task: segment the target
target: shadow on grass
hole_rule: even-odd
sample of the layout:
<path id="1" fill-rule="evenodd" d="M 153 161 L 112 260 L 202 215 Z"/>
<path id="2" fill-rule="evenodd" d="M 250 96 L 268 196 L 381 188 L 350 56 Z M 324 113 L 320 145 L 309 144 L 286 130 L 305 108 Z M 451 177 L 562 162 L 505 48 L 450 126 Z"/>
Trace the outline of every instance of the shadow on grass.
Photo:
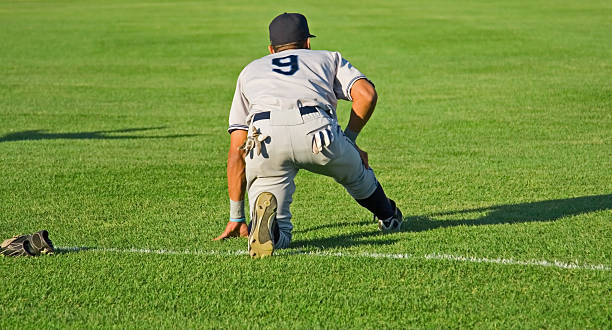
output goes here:
<path id="1" fill-rule="evenodd" d="M 533 222 L 546 222 L 553 221 L 566 217 L 606 210 L 612 210 L 612 194 L 552 200 L 517 204 L 499 205 L 448 212 L 436 213 L 420 216 L 405 217 L 401 232 L 417 232 L 455 226 L 470 226 Z M 371 230 L 364 232 L 358 232 L 311 239 L 296 239 L 291 243 L 290 248 L 319 249 L 344 248 L 365 245 L 375 246 L 388 245 L 398 242 L 402 237 L 394 234 L 383 234 L 378 231 L 376 223 L 372 221 L 359 221 L 361 222 L 338 223 L 325 224 L 293 233 L 301 233 L 329 228 L 350 227 L 360 227 L 371 223 Z M 58 253 L 72 253 L 98 249 L 93 247 L 80 247 L 76 248 L 60 249 Z M 445 217 L 457 217 L 460 219 L 442 219 Z M 479 216 L 469 217 L 474 213 L 478 212 Z"/>
<path id="2" fill-rule="evenodd" d="M 100 248 L 94 247 L 90 247 L 82 246 L 84 247 L 80 247 L 60 248 L 56 248 L 55 251 L 56 254 L 61 254 L 78 253 L 84 251 L 94 250 L 98 250 Z"/>
<path id="3" fill-rule="evenodd" d="M 294 230 L 293 233 L 304 233 L 308 232 L 322 230 L 320 229 L 333 228 L 349 227 L 358 226 L 362 226 L 375 223 L 371 220 L 362 220 L 364 221 L 354 222 L 336 222 L 324 224 L 308 228 Z"/>
<path id="4" fill-rule="evenodd" d="M 554 221 L 561 218 L 605 210 L 612 210 L 612 194 L 607 194 L 564 199 L 550 200 L 527 203 L 503 205 L 497 205 L 488 207 L 430 214 L 430 215 L 406 217 L 401 231 L 421 231 L 454 226 L 464 226 L 487 225 L 532 222 L 545 222 Z M 470 218 L 470 213 L 484 213 L 486 214 Z M 444 217 L 457 217 L 460 219 L 440 219 Z"/>
<path id="5" fill-rule="evenodd" d="M 302 248 L 306 249 L 313 248 L 319 249 L 340 248 L 352 247 L 362 245 L 376 246 L 377 245 L 390 245 L 400 240 L 390 235 L 387 236 L 376 230 L 372 230 L 364 233 L 359 233 L 336 235 L 328 237 L 311 239 L 297 239 L 291 243 L 290 248 Z M 379 239 L 373 240 L 367 239 L 373 237 L 384 237 L 384 239 Z M 369 222 L 372 224 L 372 228 L 375 229 L 377 225 L 373 222 Z"/>
<path id="6" fill-rule="evenodd" d="M 533 222 L 545 222 L 554 221 L 561 218 L 605 210 L 612 210 L 612 194 L 542 201 L 518 204 L 498 205 L 488 207 L 469 209 L 418 216 L 411 216 L 405 217 L 401 232 L 417 232 L 455 226 L 470 226 Z M 375 222 L 360 222 L 358 223 L 334 224 L 324 225 L 309 229 L 308 231 L 347 226 L 360 226 L 368 223 L 372 223 L 372 230 L 364 233 L 333 235 L 328 237 L 306 240 L 296 240 L 291 244 L 291 248 L 331 248 L 348 247 L 360 245 L 390 245 L 401 239 L 392 233 L 387 235 L 377 232 Z M 367 238 L 383 235 L 386 239 L 372 240 Z M 471 213 L 479 213 L 479 215 L 471 217 Z M 444 219 L 444 217 L 452 217 L 455 219 Z"/>
<path id="7" fill-rule="evenodd" d="M 65 139 L 147 139 L 176 138 L 198 136 L 198 134 L 161 135 L 110 135 L 108 134 L 123 133 L 127 133 L 144 131 L 159 130 L 167 128 L 165 127 L 149 127 L 147 128 L 133 128 L 113 130 L 84 132 L 66 133 L 48 133 L 47 130 L 33 130 L 11 133 L 0 137 L 0 143 L 4 142 L 23 141 L 42 140 Z"/>

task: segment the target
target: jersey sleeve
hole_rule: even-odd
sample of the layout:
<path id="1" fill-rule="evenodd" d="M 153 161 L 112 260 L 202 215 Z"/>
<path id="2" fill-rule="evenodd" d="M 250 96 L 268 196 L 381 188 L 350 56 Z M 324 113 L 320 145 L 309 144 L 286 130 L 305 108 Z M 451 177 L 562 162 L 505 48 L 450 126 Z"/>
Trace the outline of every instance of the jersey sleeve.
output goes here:
<path id="1" fill-rule="evenodd" d="M 240 75 L 237 82 L 235 91 L 230 111 L 229 117 L 229 121 L 228 134 L 235 130 L 248 130 L 248 126 L 247 119 L 249 108 L 249 103 L 248 101 L 242 92 L 241 83 L 241 79 L 242 75 Z"/>
<path id="2" fill-rule="evenodd" d="M 355 82 L 360 79 L 367 79 L 367 77 L 356 68 L 348 61 L 341 56 L 340 53 L 335 53 L 336 57 L 337 68 L 336 75 L 334 82 L 334 92 L 337 98 L 352 101 L 350 93 L 352 87 Z"/>

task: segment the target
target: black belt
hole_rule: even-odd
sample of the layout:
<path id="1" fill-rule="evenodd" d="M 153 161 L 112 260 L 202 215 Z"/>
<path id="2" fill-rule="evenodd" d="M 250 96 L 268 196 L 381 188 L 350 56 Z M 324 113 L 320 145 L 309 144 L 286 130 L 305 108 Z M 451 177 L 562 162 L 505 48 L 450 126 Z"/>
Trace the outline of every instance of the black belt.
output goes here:
<path id="1" fill-rule="evenodd" d="M 314 106 L 306 106 L 299 108 L 300 114 L 303 116 L 312 113 L 318 112 L 318 108 Z M 252 122 L 255 122 L 259 120 L 270 119 L 270 111 L 264 111 L 266 112 L 261 112 L 254 114 Z M 324 111 L 331 119 L 331 115 L 329 111 L 325 110 Z"/>

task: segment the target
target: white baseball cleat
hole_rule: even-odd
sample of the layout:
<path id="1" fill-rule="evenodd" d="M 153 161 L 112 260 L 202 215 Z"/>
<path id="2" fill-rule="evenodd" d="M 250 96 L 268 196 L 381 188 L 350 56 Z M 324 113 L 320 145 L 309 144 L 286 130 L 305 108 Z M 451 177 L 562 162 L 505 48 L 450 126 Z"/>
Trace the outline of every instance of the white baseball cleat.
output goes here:
<path id="1" fill-rule="evenodd" d="M 380 231 L 384 232 L 388 232 L 399 231 L 401 227 L 403 220 L 403 216 L 401 211 L 396 205 L 396 210 L 394 215 L 393 216 L 389 218 L 384 220 L 380 219 L 378 221 L 378 227 Z"/>
<path id="2" fill-rule="evenodd" d="M 277 201 L 274 195 L 268 192 L 262 192 L 257 198 L 255 202 L 255 209 L 253 223 L 249 232 L 248 251 L 250 256 L 255 259 L 270 256 L 274 253 L 274 233 L 273 229 L 276 224 Z"/>

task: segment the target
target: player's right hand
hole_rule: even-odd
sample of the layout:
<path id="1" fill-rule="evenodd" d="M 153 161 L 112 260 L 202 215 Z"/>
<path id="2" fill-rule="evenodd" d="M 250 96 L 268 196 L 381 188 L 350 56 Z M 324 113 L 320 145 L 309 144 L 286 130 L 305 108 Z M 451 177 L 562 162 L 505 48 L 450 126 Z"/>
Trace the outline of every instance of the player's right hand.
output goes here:
<path id="1" fill-rule="evenodd" d="M 233 237 L 248 237 L 248 227 L 246 223 L 247 222 L 235 222 L 229 221 L 223 233 L 217 237 L 212 240 L 220 240 Z"/>

